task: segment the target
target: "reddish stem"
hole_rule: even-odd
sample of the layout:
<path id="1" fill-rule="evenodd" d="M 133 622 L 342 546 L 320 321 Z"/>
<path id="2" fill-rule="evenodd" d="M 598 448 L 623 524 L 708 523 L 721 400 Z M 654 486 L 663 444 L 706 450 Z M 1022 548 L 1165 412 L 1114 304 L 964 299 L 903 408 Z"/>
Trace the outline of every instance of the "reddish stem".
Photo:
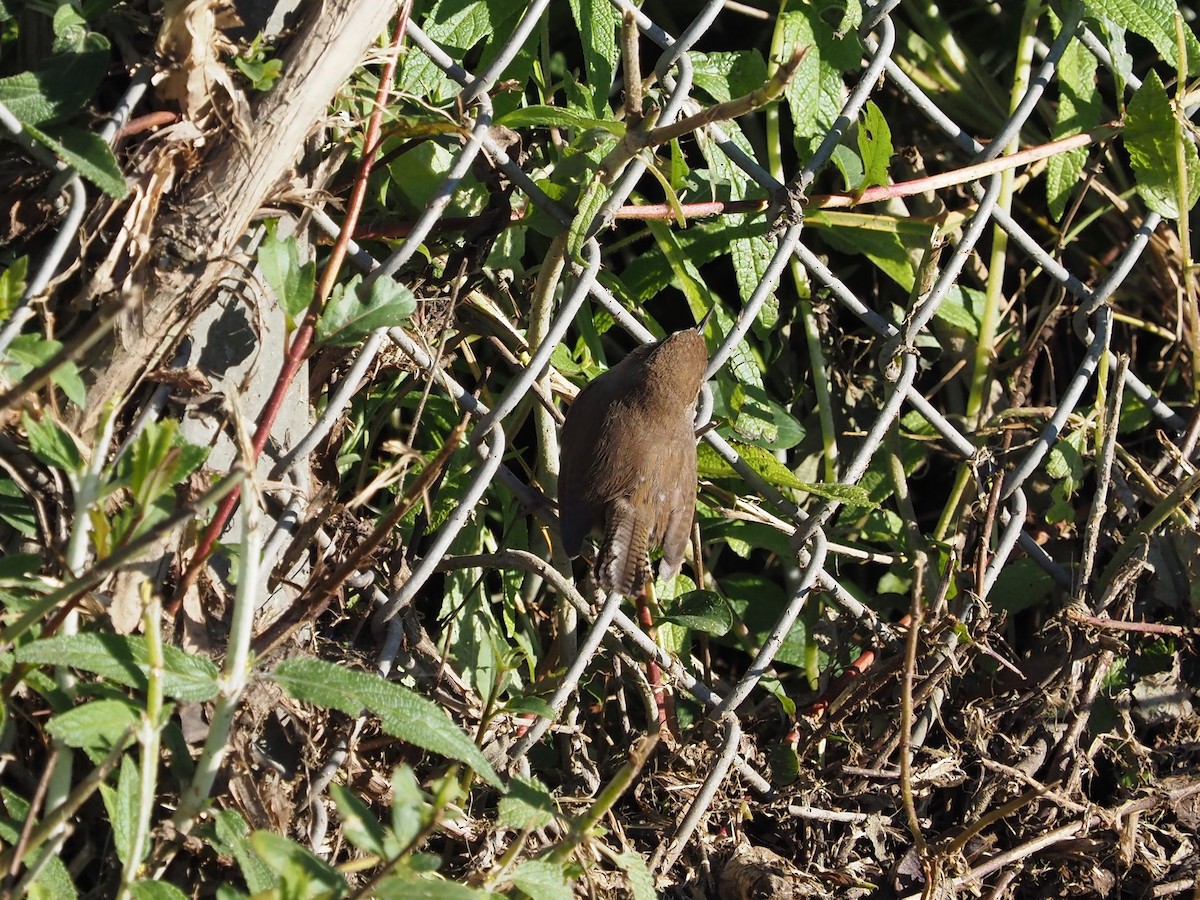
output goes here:
<path id="1" fill-rule="evenodd" d="M 253 462 L 257 461 L 268 440 L 291 384 L 306 358 L 315 333 L 315 326 L 340 271 L 364 201 L 378 145 L 383 113 L 396 68 L 399 48 L 406 30 L 411 3 L 406 1 L 399 14 L 388 58 L 380 75 L 379 86 L 364 141 L 365 151 L 361 159 L 343 224 L 312 301 L 286 352 L 279 376 L 259 418 L 252 443 Z M 202 536 L 194 556 L 182 580 L 177 599 L 182 597 L 211 553 L 217 539 L 233 514 L 240 496 L 240 488 L 235 488 L 223 501 Z"/>
<path id="2" fill-rule="evenodd" d="M 657 708 L 660 734 L 664 737 L 670 737 L 671 733 L 667 698 L 663 687 L 661 669 L 654 657 L 647 660 L 647 678 L 654 694 Z M 644 630 L 653 638 L 654 634 L 654 625 L 647 600 L 647 594 L 644 588 L 639 594 L 636 601 L 638 620 Z"/>

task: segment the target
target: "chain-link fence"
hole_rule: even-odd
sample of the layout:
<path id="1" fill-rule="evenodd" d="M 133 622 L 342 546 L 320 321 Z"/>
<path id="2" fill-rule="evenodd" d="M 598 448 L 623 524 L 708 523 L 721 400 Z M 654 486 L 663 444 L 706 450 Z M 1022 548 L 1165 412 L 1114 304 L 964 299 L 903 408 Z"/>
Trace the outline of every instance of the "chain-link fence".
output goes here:
<path id="1" fill-rule="evenodd" d="M 1108 821 L 1080 804 L 1079 782 L 1093 762 L 1080 745 L 1102 680 L 1113 658 L 1063 651 L 1085 674 L 1079 696 L 1060 698 L 1059 721 L 1041 735 L 1039 765 L 1026 766 L 1031 743 L 998 750 L 995 730 L 966 720 L 977 700 L 952 697 L 949 678 L 963 667 L 997 659 L 1032 691 L 1037 677 L 996 644 L 1004 630 L 994 630 L 993 591 L 1020 560 L 1018 583 L 1052 594 L 1044 575 L 1094 625 L 1145 575 L 1146 548 L 1138 543 L 1169 517 L 1194 525 L 1190 462 L 1198 430 L 1159 394 L 1186 398 L 1170 367 L 1127 336 L 1116 342 L 1114 297 L 1129 282 L 1162 221 L 1134 199 L 1112 204 L 1106 215 L 1124 222 L 1105 259 L 1069 269 L 1044 210 L 1014 200 L 1013 178 L 1061 151 L 1022 152 L 1022 132 L 1037 132 L 1060 100 L 1056 67 L 1082 44 L 1104 70 L 1115 68 L 1082 4 L 1067 4 L 1048 44 L 1025 34 L 1028 82 L 1019 86 L 1004 120 L 986 135 L 960 126 L 915 59 L 913 26 L 899 42 L 896 21 L 905 11 L 899 2 L 863 5 L 860 62 L 841 66 L 847 72 L 840 108 L 809 154 L 791 169 L 785 159 L 755 158 L 762 141 L 745 141 L 711 112 L 721 99 L 696 75 L 696 48 L 718 35 L 723 52 L 742 21 L 760 23 L 776 14 L 709 0 L 676 35 L 625 0 L 612 0 L 617 28 L 623 16 L 635 23 L 641 53 L 654 64 L 645 83 L 657 85 L 657 129 L 682 120 L 710 172 L 736 171 L 742 197 L 715 198 L 710 206 L 725 216 L 747 197 L 760 198 L 737 222 L 770 253 L 757 260 L 757 285 L 716 322 L 708 375 L 741 382 L 748 336 L 780 296 L 807 287 L 818 328 L 808 347 L 854 340 L 853 370 L 815 368 L 797 379 L 828 402 L 831 390 L 847 392 L 812 470 L 832 476 L 798 491 L 777 469 L 799 466 L 799 459 L 769 442 L 739 439 L 734 397 L 704 389 L 696 424 L 711 451 L 703 451 L 700 542 L 721 541 L 721 519 L 734 511 L 779 535 L 771 564 L 786 572 L 786 599 L 769 627 L 751 637 L 751 652 L 714 674 L 699 659 L 695 646 L 667 649 L 622 609 L 622 597 L 597 603 L 556 564 L 553 504 L 541 492 L 554 476 L 530 460 L 557 456 L 553 435 L 528 442 L 528 417 L 554 415 L 553 393 L 568 393 L 561 349 L 581 321 L 603 313 L 636 341 L 653 340 L 605 250 L 615 222 L 649 216 L 647 142 L 600 176 L 604 191 L 557 192 L 544 170 L 534 172 L 514 130 L 528 143 L 548 130 L 571 128 L 567 118 L 497 128 L 492 111 L 511 62 L 538 42 L 551 2 L 536 0 L 515 19 L 510 35 L 492 40 L 477 72 L 428 35 L 446 33 L 445 9 L 408 21 L 406 67 L 422 54 L 459 88 L 447 117 L 459 137 L 439 140 L 450 161 L 436 171 L 441 180 L 390 255 L 378 261 L 354 244 L 350 257 L 370 280 L 404 279 L 415 257 L 444 224 L 464 178 L 486 169 L 509 190 L 503 219 L 541 217 L 579 252 L 559 259 L 564 265 L 558 292 L 541 272 L 544 305 L 517 309 L 513 320 L 492 308 L 488 328 L 507 327 L 513 376 L 465 378 L 462 358 L 443 351 L 447 332 L 470 328 L 464 319 L 440 321 L 431 312 L 412 325 L 378 329 L 336 365 L 315 422 L 270 451 L 269 483 L 287 485 L 266 540 L 262 571 L 286 568 L 294 581 L 297 534 L 327 559 L 331 530 L 312 503 L 307 465 L 350 420 L 384 360 L 414 373 L 430 398 L 447 397 L 470 418 L 456 453 L 446 455 L 435 483 L 454 486 L 447 510 L 419 537 L 391 591 L 369 564 L 349 580 L 374 602 L 385 637 L 375 665 L 384 674 L 415 675 L 412 607 L 456 572 L 505 573 L 507 597 L 556 596 L 569 605 L 557 621 L 564 650 L 542 714 L 492 719 L 479 739 L 500 769 L 545 777 L 531 755 L 552 729 L 568 747 L 580 725 L 580 683 L 616 665 L 632 684 L 648 660 L 660 668 L 667 690 L 688 698 L 695 726 L 679 734 L 674 759 L 684 765 L 663 764 L 675 774 L 694 765 L 695 778 L 660 796 L 665 821 L 634 842 L 648 851 L 661 885 L 681 883 L 714 839 L 701 825 L 737 820 L 743 790 L 794 819 L 787 833 L 826 842 L 796 861 L 829 872 L 843 866 L 861 891 L 882 874 L 900 895 L 938 880 L 955 886 L 990 884 L 1000 893 L 1051 848 L 1084 838 Z M 929 230 L 925 252 L 911 256 L 914 277 L 906 308 L 859 270 L 840 278 L 830 261 L 842 243 L 813 230 L 804 215 L 816 177 L 851 143 L 872 99 L 894 124 L 902 115 L 915 143 L 953 175 L 954 210 Z M 68 208 L 59 221 L 56 240 L 35 260 L 24 294 L 0 333 L 7 348 L 33 316 L 85 213 L 82 183 L 6 117 L 3 125 L 65 183 Z M 850 680 L 825 670 L 812 685 L 814 696 L 789 736 L 752 699 L 767 678 L 767 695 L 781 697 L 779 650 L 802 629 L 832 669 L 853 661 Z M 1165 449 L 1154 477 L 1164 507 L 1143 517 L 1120 472 L 1136 467 L 1128 455 L 1115 460 L 1122 412 L 1137 406 L 1160 431 Z M 1046 522 L 1047 482 L 1061 481 L 1069 449 L 1092 458 L 1089 502 L 1067 541 Z M 544 553 L 532 538 L 515 550 L 502 541 L 462 551 L 464 529 L 481 515 L 481 504 L 512 510 L 518 505 L 551 536 Z M 897 851 L 914 843 L 902 831 L 932 828 L 953 806 L 965 825 L 944 844 L 952 844 L 958 868 L 935 875 Z M 1042 318 L 1004 310 L 978 313 L 967 322 L 977 330 L 967 336 L 947 310 L 964 308 L 964 289 L 976 277 L 988 283 L 987 309 L 999 310 L 1035 283 L 1049 294 L 1062 291 Z M 972 509 L 969 528 L 929 528 L 927 506 L 906 481 L 918 466 L 902 460 L 900 434 L 938 449 L 921 463 L 924 489 L 952 508 Z M 868 576 L 846 574 L 855 567 L 883 573 L 902 562 L 909 580 L 896 593 L 917 595 L 931 610 L 922 623 L 871 601 Z M 323 768 L 308 786 L 316 847 L 326 846 L 325 789 L 343 767 L 363 726 L 327 746 Z M 880 490 L 868 475 L 893 476 L 882 496 L 902 521 L 894 534 L 908 539 L 907 552 L 871 546 L 870 529 L 845 524 L 877 508 L 863 502 Z M 993 373 L 963 412 L 940 393 L 957 376 L 930 365 L 930 357 Z M 842 788 L 816 783 L 827 740 L 861 744 L 836 773 Z M 976 848 L 974 821 L 1001 822 L 1014 815 L 1002 847 Z M 336 241 L 342 228 L 332 206 L 311 209 L 300 222 Z M 802 788 L 783 785 L 770 744 L 796 751 Z M 1022 322 L 1008 368 L 995 368 L 999 323 Z M 976 735 L 975 758 L 949 752 L 943 729 L 965 745 Z M 149 75 L 136 79 L 119 106 L 124 111 L 138 102 Z M 1055 357 L 1033 389 L 1031 356 Z M 937 189 L 917 166 L 911 180 L 938 203 Z M 862 864 L 864 842 L 897 861 Z M 995 702 L 997 724 L 1028 698 Z M 1161 876 L 1188 879 L 1180 861 L 1162 861 Z M 460 672 L 448 674 L 467 696 L 479 686 Z M 620 717 L 631 732 L 613 737 L 618 745 L 640 730 L 627 710 Z M 1121 83 L 1130 97 L 1142 82 L 1123 69 Z M 981 7 L 973 13 L 1010 25 L 1002 11 Z M 454 644 L 469 625 L 449 615 Z M 118 111 L 102 136 L 108 140 L 127 115 Z M 676 287 L 691 271 L 680 262 L 671 269 Z M 831 528 L 858 541 L 855 547 L 830 537 Z M 692 207 L 668 208 L 662 219 L 686 215 Z M 285 592 L 288 615 L 304 602 Z M 889 799 L 872 804 L 862 799 L 876 790 Z M 767 462 L 746 449 L 767 446 Z M 1087 435 L 1065 448 L 1065 434 Z"/>

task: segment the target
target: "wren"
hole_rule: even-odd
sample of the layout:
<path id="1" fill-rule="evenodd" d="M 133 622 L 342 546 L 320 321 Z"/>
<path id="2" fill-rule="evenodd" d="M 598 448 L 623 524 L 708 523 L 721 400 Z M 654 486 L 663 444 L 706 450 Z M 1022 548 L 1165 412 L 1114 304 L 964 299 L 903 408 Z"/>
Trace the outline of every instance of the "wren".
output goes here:
<path id="1" fill-rule="evenodd" d="M 569 408 L 561 435 L 559 494 L 560 525 L 564 548 L 570 557 L 578 556 L 585 536 L 595 530 L 602 536 L 595 567 L 595 578 L 602 589 L 635 598 L 644 589 L 651 549 L 663 547 L 658 577 L 668 580 L 680 571 L 694 516 L 697 481 L 697 465 L 694 408 L 708 362 L 706 343 L 699 330 L 688 329 L 671 334 L 657 343 L 640 346 L 583 388 Z"/>

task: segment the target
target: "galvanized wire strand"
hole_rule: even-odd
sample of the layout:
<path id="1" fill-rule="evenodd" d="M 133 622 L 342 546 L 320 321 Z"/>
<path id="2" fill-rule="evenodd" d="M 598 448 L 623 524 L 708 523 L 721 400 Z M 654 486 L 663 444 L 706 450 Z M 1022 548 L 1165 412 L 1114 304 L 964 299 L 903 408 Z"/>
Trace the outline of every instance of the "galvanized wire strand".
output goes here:
<path id="1" fill-rule="evenodd" d="M 468 105 L 481 98 L 497 80 L 523 46 L 549 4 L 549 0 L 534 0 L 530 4 L 500 51 L 487 67 L 466 85 L 460 96 L 461 103 Z"/>
<path id="2" fill-rule="evenodd" d="M 549 702 L 554 717 L 538 717 L 515 744 L 511 752 L 511 758 L 515 760 L 523 757 L 554 723 L 566 705 L 587 668 L 591 663 L 605 635 L 623 600 L 623 595 L 616 591 L 610 592 L 590 628 Z"/>
<path id="3" fill-rule="evenodd" d="M 1084 354 L 1035 439 L 1003 479 L 998 535 L 981 578 L 981 600 L 988 600 L 1018 547 L 1064 585 L 1071 575 L 1023 530 L 1029 515 L 1026 487 L 1091 387 L 1113 333 L 1112 296 L 1128 279 L 1161 219 L 1150 212 L 1093 289 L 1035 239 L 1038 229 L 996 205 L 1000 176 L 966 186 L 977 203 L 929 289 L 902 323 L 891 322 L 891 307 L 851 290 L 804 241 L 800 224 L 777 236 L 765 271 L 711 358 L 706 378 L 718 374 L 747 335 L 794 257 L 834 305 L 862 323 L 875 347 L 865 377 L 888 379 L 886 399 L 855 425 L 855 454 L 836 480 L 843 485 L 859 483 L 906 407 L 926 419 L 952 452 L 974 467 L 979 481 L 1001 476 L 998 445 L 986 430 L 972 431 L 936 409 L 917 388 L 919 348 L 928 346 L 932 320 L 991 224 L 1005 232 L 1015 248 L 1080 302 L 1072 323 Z M 678 861 L 732 770 L 765 795 L 772 787 L 738 752 L 743 726 L 736 713 L 766 673 L 813 591 L 823 591 L 885 646 L 895 633 L 826 566 L 830 545 L 824 528 L 841 504 L 807 499 L 804 507 L 760 475 L 723 436 L 711 431 L 703 439 L 736 470 L 744 488 L 778 511 L 780 532 L 789 533 L 799 574 L 782 614 L 735 685 L 711 689 L 682 661 L 658 646 L 621 608 L 620 596 L 610 595 L 597 613 L 549 563 L 518 551 L 500 551 L 492 564 L 522 564 L 545 579 L 593 624 L 550 703 L 555 717 L 539 719 L 520 737 L 511 757 L 517 765 L 557 719 L 609 634 L 622 655 L 629 651 L 658 663 L 676 688 L 689 692 L 725 730 L 700 789 L 682 809 L 674 832 L 655 852 L 656 871 L 665 872 Z M 589 298 L 624 330 L 644 342 L 654 336 L 597 278 L 602 262 L 601 246 L 591 239 L 584 245 L 584 267 L 574 266 L 546 334 L 489 409 L 452 377 L 445 361 L 433 358 L 410 333 L 398 328 L 372 333 L 357 350 L 349 367 L 328 392 L 325 411 L 270 471 L 277 480 L 326 439 L 348 408 L 388 339 L 471 417 L 476 456 L 451 458 L 455 481 L 466 478 L 466 494 L 433 536 L 408 580 L 379 606 L 380 619 L 390 619 L 377 667 L 389 674 L 400 647 L 401 623 L 395 616 L 447 562 L 470 563 L 472 557 L 448 558 L 447 551 L 492 484 L 502 485 L 536 516 L 553 523 L 553 510 L 541 493 L 501 462 L 506 445 L 504 425 L 541 375 Z M 809 160 L 786 181 L 807 188 L 843 139 L 883 76 L 917 111 L 961 148 L 963 161 L 998 157 L 1028 123 L 1074 34 L 1110 68 L 1108 51 L 1079 21 L 1081 5 L 1069 4 L 1061 31 L 1042 59 L 1024 96 L 996 132 L 977 141 L 904 74 L 896 60 L 896 30 L 890 16 L 899 0 L 863 4 L 861 67 L 836 119 Z M 382 266 L 351 242 L 352 260 L 373 278 L 396 275 L 428 237 L 481 152 L 519 192 L 514 208 L 536 209 L 568 228 L 575 213 L 550 198 L 493 137 L 491 90 L 550 8 L 549 0 L 532 0 L 509 35 L 495 44 L 496 56 L 475 76 L 412 23 L 407 31 L 414 46 L 463 88 L 459 96 L 469 130 L 437 192 L 404 240 Z M 719 0 L 706 0 L 677 39 L 628 0 L 610 0 L 616 11 L 632 14 L 641 35 L 662 48 L 653 70 L 667 94 L 662 124 L 704 108 L 695 98 L 691 49 L 709 33 L 725 5 Z M 0 121 L 37 162 L 69 179 L 66 212 L 50 250 L 43 255 L 17 310 L 0 329 L 1 354 L 33 315 L 30 300 L 44 290 L 76 236 L 86 204 L 84 185 L 0 106 Z M 705 125 L 705 156 L 727 160 L 772 197 L 784 186 L 715 123 Z M 629 160 L 590 226 L 599 233 L 633 192 L 647 170 L 645 156 Z M 306 511 L 297 487 L 284 494 L 285 509 L 264 550 L 264 561 L 276 559 Z M 1182 433 L 1186 424 L 1134 371 L 1126 372 L 1126 386 L 1165 424 Z M 101 133 L 110 140 L 146 86 L 139 72 Z M 697 426 L 708 422 L 713 394 L 705 384 L 697 411 Z M 340 229 L 319 209 L 313 222 L 332 236 Z M 325 773 L 330 776 L 342 758 L 335 755 Z M 927 722 L 937 704 L 923 707 Z"/>
<path id="4" fill-rule="evenodd" d="M 516 377 L 500 399 L 494 403 L 492 410 L 480 421 L 481 430 L 485 431 L 508 416 L 525 397 L 535 381 L 543 375 L 554 350 L 564 337 L 573 322 L 596 279 L 600 266 L 601 252 L 598 244 L 593 238 L 585 244 L 584 250 L 587 265 L 575 278 L 570 290 L 563 298 L 558 311 L 547 332 L 528 364 Z"/>
<path id="5" fill-rule="evenodd" d="M 1017 105 L 1001 129 L 992 137 L 987 146 L 977 153 L 973 162 L 983 162 L 1000 156 L 1014 139 L 1018 138 L 1021 129 L 1032 114 L 1037 104 L 1041 100 L 1047 86 L 1054 77 L 1057 65 L 1068 45 L 1074 38 L 1074 32 L 1081 19 L 1082 7 L 1078 2 L 1072 2 L 1064 12 L 1060 32 Z"/>
<path id="6" fill-rule="evenodd" d="M 1086 353 L 1070 382 L 1060 398 L 1054 413 L 1022 460 L 1006 477 L 1001 497 L 1006 500 L 1015 492 L 1040 464 L 1053 445 L 1066 422 L 1078 403 L 1096 370 L 1100 359 L 1106 353 L 1111 325 L 1111 312 L 1108 307 L 1102 306 L 1095 312 L 1096 335 L 1086 346 Z"/>
<path id="7" fill-rule="evenodd" d="M 900 371 L 886 401 L 875 418 L 868 432 L 861 442 L 851 462 L 839 476 L 839 484 L 857 484 L 865 474 L 875 455 L 882 445 L 888 431 L 899 416 L 917 374 L 917 356 L 913 353 L 904 353 Z M 797 532 L 802 533 L 824 523 L 844 504 L 836 499 L 827 499 L 810 512 L 810 522 Z"/>
<path id="8" fill-rule="evenodd" d="M 696 677 L 675 657 L 659 646 L 632 620 L 618 608 L 612 619 L 612 626 L 620 635 L 623 642 L 636 650 L 642 659 L 656 662 L 669 679 L 680 686 L 706 707 L 715 708 L 723 699 Z M 451 558 L 440 565 L 442 569 L 489 566 L 499 564 L 523 568 L 542 577 L 586 619 L 590 621 L 597 614 L 570 581 L 547 561 L 527 551 L 517 550 L 503 550 L 490 554 L 477 554 Z M 740 757 L 736 757 L 734 763 L 740 774 L 754 790 L 765 796 L 774 794 L 773 788 L 752 766 Z"/>
<path id="9" fill-rule="evenodd" d="M 809 557 L 787 607 L 763 642 L 757 654 L 736 686 L 713 711 L 714 719 L 721 720 L 734 712 L 767 672 L 780 648 L 806 603 L 812 586 L 823 566 L 828 547 L 823 533 L 817 528 L 807 542 Z M 792 547 L 799 552 L 800 546 L 794 536 Z"/>
<path id="10" fill-rule="evenodd" d="M 676 40 L 671 43 L 655 67 L 655 72 L 661 79 L 673 65 L 687 58 L 682 55 L 702 37 L 724 7 L 724 0 L 708 0 L 697 15 Z M 620 9 L 627 5 L 613 0 L 613 5 Z"/>
<path id="11" fill-rule="evenodd" d="M 477 426 L 471 440 L 477 442 L 480 434 L 484 439 L 477 444 L 483 463 L 474 474 L 459 501 L 431 541 L 425 554 L 413 569 L 409 577 L 389 598 L 388 604 L 377 611 L 375 620 L 382 622 L 393 618 L 397 612 L 411 601 L 433 572 L 439 559 L 464 525 L 489 485 L 501 463 L 506 440 L 502 427 L 497 423 L 485 431 Z M 445 374 L 402 328 L 394 327 L 387 331 L 393 342 L 422 368 L 444 380 Z M 455 401 L 468 410 L 479 405 L 471 395 L 464 392 L 454 397 Z M 443 381 L 449 389 L 451 383 Z"/>
<path id="12" fill-rule="evenodd" d="M 67 181 L 66 188 L 69 198 L 67 211 L 51 244 L 44 254 L 32 277 L 28 279 L 26 287 L 15 309 L 0 332 L 0 355 L 4 354 L 23 327 L 34 315 L 32 300 L 44 290 L 56 272 L 67 250 L 77 239 L 77 233 L 87 207 L 86 193 L 81 177 L 76 174 Z"/>
<path id="13" fill-rule="evenodd" d="M 706 381 L 723 367 L 748 332 L 763 303 L 773 293 L 799 239 L 802 226 L 794 225 L 789 228 L 781 238 L 773 256 L 754 291 L 742 309 L 733 327 L 725 337 L 718 349 L 712 354 L 705 375 Z"/>
<path id="14" fill-rule="evenodd" d="M 416 251 L 441 216 L 453 197 L 458 184 L 467 173 L 480 150 L 492 124 L 492 112 L 490 99 L 485 93 L 478 98 L 479 112 L 471 128 L 470 136 L 460 152 L 455 162 L 433 195 L 426 204 L 426 208 L 396 251 L 368 276 L 367 282 L 373 282 L 379 278 L 393 276 Z M 414 44 L 439 65 L 450 62 L 436 45 L 410 20 L 407 34 Z"/>
<path id="15" fill-rule="evenodd" d="M 864 36 L 874 30 L 882 19 L 887 16 L 900 4 L 901 0 L 881 0 L 875 3 L 865 1 L 861 4 L 865 13 L 859 34 Z"/>
<path id="16" fill-rule="evenodd" d="M 1008 560 L 1020 537 L 1026 519 L 1027 501 L 1023 490 L 1016 489 L 1008 497 L 1008 509 L 1001 519 L 1002 523 L 1007 518 L 1004 528 L 985 570 L 980 599 L 986 600 Z"/>
<path id="17" fill-rule="evenodd" d="M 914 309 L 905 327 L 905 342 L 912 343 L 933 317 L 944 298 L 956 283 L 962 269 L 985 231 L 992 223 L 1002 185 L 1002 176 L 997 175 L 990 178 L 986 189 L 960 236 L 932 288 Z"/>
<path id="18" fill-rule="evenodd" d="M 670 837 L 661 844 L 652 863 L 652 869 L 661 872 L 667 872 L 677 862 L 691 836 L 716 797 L 717 792 L 723 784 L 736 757 L 743 729 L 736 717 L 725 717 L 722 723 L 725 731 L 719 752 L 701 786 Z"/>

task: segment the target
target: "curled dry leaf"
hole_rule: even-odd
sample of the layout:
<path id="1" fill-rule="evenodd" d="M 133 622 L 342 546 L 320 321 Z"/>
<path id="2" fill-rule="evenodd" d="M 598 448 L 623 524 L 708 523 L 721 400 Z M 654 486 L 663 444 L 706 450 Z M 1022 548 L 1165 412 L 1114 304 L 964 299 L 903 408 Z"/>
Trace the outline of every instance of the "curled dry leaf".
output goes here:
<path id="1" fill-rule="evenodd" d="M 222 122 L 232 125 L 241 137 L 249 135 L 249 108 L 243 92 L 235 85 L 221 57 L 230 53 L 234 47 L 222 31 L 241 24 L 227 0 L 167 0 L 156 46 L 163 58 L 171 61 L 170 67 L 156 77 L 155 83 L 161 100 L 178 102 L 185 119 L 202 126 L 215 111 Z"/>

